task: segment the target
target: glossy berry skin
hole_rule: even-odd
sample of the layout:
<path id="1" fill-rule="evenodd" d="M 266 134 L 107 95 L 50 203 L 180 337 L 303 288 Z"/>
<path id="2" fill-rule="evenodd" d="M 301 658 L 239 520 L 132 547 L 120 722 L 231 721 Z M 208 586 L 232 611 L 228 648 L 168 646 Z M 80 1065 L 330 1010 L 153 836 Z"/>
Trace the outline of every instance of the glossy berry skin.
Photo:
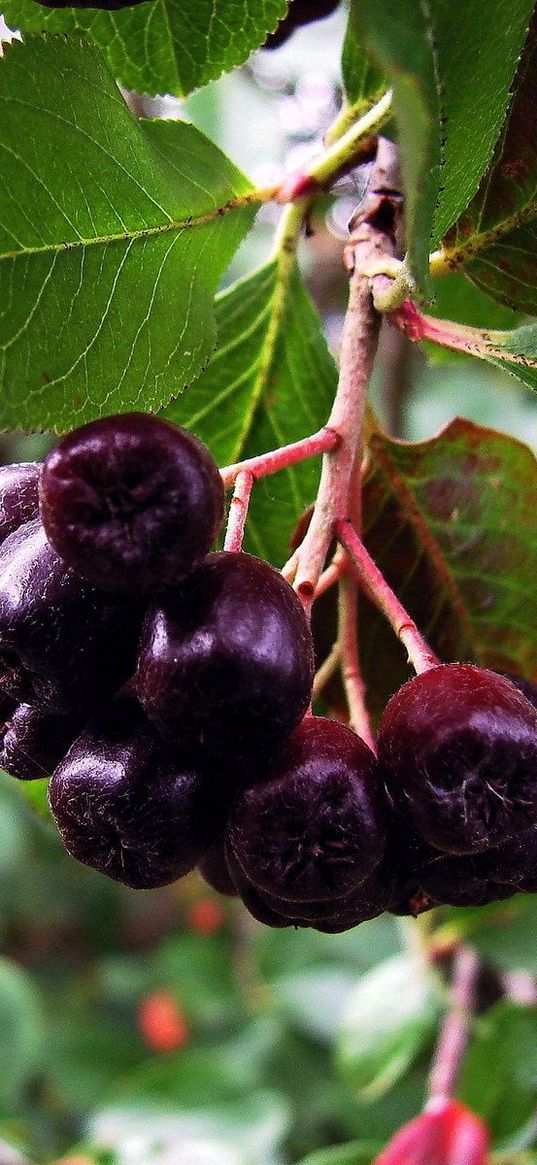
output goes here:
<path id="1" fill-rule="evenodd" d="M 275 32 L 269 35 L 263 47 L 267 49 L 275 49 L 285 42 L 297 28 L 331 15 L 337 8 L 339 0 L 293 0 L 287 14 L 279 23 Z"/>
<path id="2" fill-rule="evenodd" d="M 0 690 L 17 701 L 39 706 L 46 711 L 59 714 L 84 712 L 105 702 L 126 680 L 133 671 L 140 617 L 137 608 L 105 595 L 66 567 L 50 545 L 38 520 L 19 527 L 0 547 Z"/>
<path id="3" fill-rule="evenodd" d="M 205 854 L 198 864 L 198 871 L 205 882 L 213 889 L 224 896 L 237 897 L 237 892 L 228 867 L 224 846 L 221 838 L 209 852 Z"/>
<path id="4" fill-rule="evenodd" d="M 237 759 L 254 750 L 258 765 L 266 760 L 262 748 L 283 739 L 301 719 L 309 704 L 314 671 L 313 647 L 309 627 L 299 600 L 279 572 L 265 562 L 244 553 L 223 552 L 209 555 L 201 567 L 174 592 L 149 610 L 142 630 L 136 688 L 144 709 L 162 734 L 225 756 L 229 749 Z"/>
<path id="5" fill-rule="evenodd" d="M 423 889 L 438 901 L 448 905 L 475 907 L 510 897 L 521 890 L 537 888 L 537 830 L 535 827 L 524 834 L 509 839 L 497 848 L 473 855 L 461 856 L 436 853 L 423 863 L 417 875 Z"/>
<path id="6" fill-rule="evenodd" d="M 0 767 L 13 776 L 21 780 L 30 780 L 50 777 L 81 730 L 81 724 L 78 718 L 50 715 L 31 705 L 19 704 L 5 721 L 0 732 L 1 745 L 0 750 Z"/>
<path id="7" fill-rule="evenodd" d="M 213 842 L 221 811 L 207 791 L 202 775 L 162 742 L 137 708 L 120 703 L 112 706 L 81 734 L 54 773 L 49 786 L 50 807 L 64 844 L 71 856 L 113 879 L 133 888 L 152 888 L 168 884 L 190 871 Z"/>
<path id="8" fill-rule="evenodd" d="M 24 523 L 37 518 L 39 510 L 38 495 L 38 486 L 41 468 L 39 463 L 20 463 L 0 467 L 0 543 L 4 542 L 6 538 Z"/>
<path id="9" fill-rule="evenodd" d="M 208 551 L 221 525 L 224 507 L 224 491 L 219 471 L 207 449 L 193 436 L 177 426 L 150 415 L 135 413 L 96 420 L 66 435 L 44 461 L 40 486 L 41 517 L 49 540 L 68 566 L 103 589 L 138 594 L 161 591 L 175 584 L 196 567 Z"/>
<path id="10" fill-rule="evenodd" d="M 241 793 L 233 804 L 228 833 L 229 848 L 249 880 L 259 891 L 300 903 L 328 900 L 332 903 L 358 886 L 371 874 L 383 855 L 386 829 L 386 807 L 377 774 L 375 757 L 362 740 L 345 725 L 322 718 L 307 717 L 284 743 L 264 779 Z"/>
<path id="11" fill-rule="evenodd" d="M 470 664 L 448 664 L 433 669 L 410 680 L 390 700 L 380 722 L 378 740 L 379 763 L 394 806 L 414 832 L 442 851 L 464 854 L 476 853 L 501 844 L 504 840 L 532 826 L 537 819 L 537 711 L 508 679 Z"/>

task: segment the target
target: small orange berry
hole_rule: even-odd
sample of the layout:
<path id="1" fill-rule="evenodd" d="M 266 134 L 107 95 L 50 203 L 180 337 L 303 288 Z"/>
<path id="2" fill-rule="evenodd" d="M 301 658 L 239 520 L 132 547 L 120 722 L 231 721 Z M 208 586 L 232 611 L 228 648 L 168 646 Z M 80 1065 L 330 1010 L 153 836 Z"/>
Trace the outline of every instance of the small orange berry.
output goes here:
<path id="1" fill-rule="evenodd" d="M 191 929 L 201 934 L 207 935 L 217 933 L 224 925 L 226 921 L 226 913 L 222 906 L 215 900 L 209 898 L 205 898 L 191 904 L 187 912 L 187 922 Z"/>
<path id="2" fill-rule="evenodd" d="M 190 1029 L 181 1009 L 171 992 L 165 991 L 157 991 L 150 994 L 141 1001 L 138 1010 L 138 1027 L 145 1042 L 154 1052 L 171 1052 L 180 1048 L 186 1044 L 190 1037 Z"/>

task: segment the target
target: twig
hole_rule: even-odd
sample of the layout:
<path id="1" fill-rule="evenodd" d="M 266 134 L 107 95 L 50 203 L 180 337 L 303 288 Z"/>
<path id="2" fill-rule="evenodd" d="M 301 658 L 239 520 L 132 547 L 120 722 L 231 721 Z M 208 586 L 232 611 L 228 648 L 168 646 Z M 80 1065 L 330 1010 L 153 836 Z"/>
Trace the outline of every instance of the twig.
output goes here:
<path id="1" fill-rule="evenodd" d="M 273 451 L 262 454 L 222 468 L 221 474 L 225 488 L 229 488 L 235 481 L 241 472 L 248 470 L 255 479 L 270 475 L 308 458 L 335 448 L 340 443 L 339 435 L 328 427 L 323 427 L 321 430 L 305 438 Z"/>
<path id="2" fill-rule="evenodd" d="M 346 551 L 351 565 L 365 593 L 385 616 L 407 651 L 410 663 L 418 674 L 439 665 L 440 661 L 434 653 L 372 559 L 353 527 L 348 521 L 339 521 L 336 525 L 336 533 Z"/>

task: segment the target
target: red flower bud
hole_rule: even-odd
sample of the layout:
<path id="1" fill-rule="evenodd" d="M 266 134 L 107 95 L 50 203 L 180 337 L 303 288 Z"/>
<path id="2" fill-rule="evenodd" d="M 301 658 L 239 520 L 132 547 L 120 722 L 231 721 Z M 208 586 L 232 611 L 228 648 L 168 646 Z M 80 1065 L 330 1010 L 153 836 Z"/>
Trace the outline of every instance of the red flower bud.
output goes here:
<path id="1" fill-rule="evenodd" d="M 402 1127 L 376 1159 L 373 1165 L 485 1165 L 489 1146 L 489 1135 L 485 1124 L 465 1106 L 454 1100 L 436 1100 L 421 1114 Z"/>

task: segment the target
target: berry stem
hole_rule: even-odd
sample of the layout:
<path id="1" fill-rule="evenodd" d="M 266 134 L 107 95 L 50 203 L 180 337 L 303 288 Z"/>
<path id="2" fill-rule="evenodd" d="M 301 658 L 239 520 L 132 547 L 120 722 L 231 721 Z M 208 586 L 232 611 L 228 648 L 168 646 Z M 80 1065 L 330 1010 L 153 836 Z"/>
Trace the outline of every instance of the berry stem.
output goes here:
<path id="1" fill-rule="evenodd" d="M 358 622 L 358 591 L 355 577 L 349 573 L 343 573 L 339 582 L 339 630 L 338 639 L 341 656 L 342 673 L 349 711 L 349 726 L 363 739 L 373 752 L 377 752 L 365 701 L 365 690 L 360 667 L 357 630 Z"/>
<path id="2" fill-rule="evenodd" d="M 333 645 L 329 654 L 323 662 L 315 674 L 312 692 L 312 703 L 317 699 L 332 676 L 337 669 L 340 662 L 340 644 L 336 641 Z"/>
<path id="3" fill-rule="evenodd" d="M 349 561 L 364 591 L 385 616 L 407 651 L 409 660 L 415 671 L 419 674 L 439 665 L 440 661 L 431 649 L 406 610 L 402 605 L 371 557 L 350 522 L 341 519 L 336 525 L 336 533 L 348 556 Z"/>
<path id="4" fill-rule="evenodd" d="M 427 1107 L 453 1097 L 457 1084 L 461 1061 L 465 1051 L 470 1031 L 471 1021 L 479 972 L 479 960 L 475 951 L 461 943 L 455 955 L 450 1006 L 441 1030 L 429 1078 L 429 1098 Z"/>
<path id="5" fill-rule="evenodd" d="M 301 461 L 335 448 L 340 442 L 339 435 L 328 427 L 323 427 L 321 430 L 307 437 L 273 451 L 262 454 L 225 467 L 220 470 L 225 488 L 229 488 L 236 480 L 241 472 L 249 471 L 254 479 L 270 475 L 287 468 Z"/>
<path id="6" fill-rule="evenodd" d="M 252 489 L 255 479 L 253 474 L 248 470 L 244 469 L 238 473 L 233 494 L 230 503 L 224 546 L 224 551 L 239 552 L 242 548 L 245 525 L 247 518 Z"/>

